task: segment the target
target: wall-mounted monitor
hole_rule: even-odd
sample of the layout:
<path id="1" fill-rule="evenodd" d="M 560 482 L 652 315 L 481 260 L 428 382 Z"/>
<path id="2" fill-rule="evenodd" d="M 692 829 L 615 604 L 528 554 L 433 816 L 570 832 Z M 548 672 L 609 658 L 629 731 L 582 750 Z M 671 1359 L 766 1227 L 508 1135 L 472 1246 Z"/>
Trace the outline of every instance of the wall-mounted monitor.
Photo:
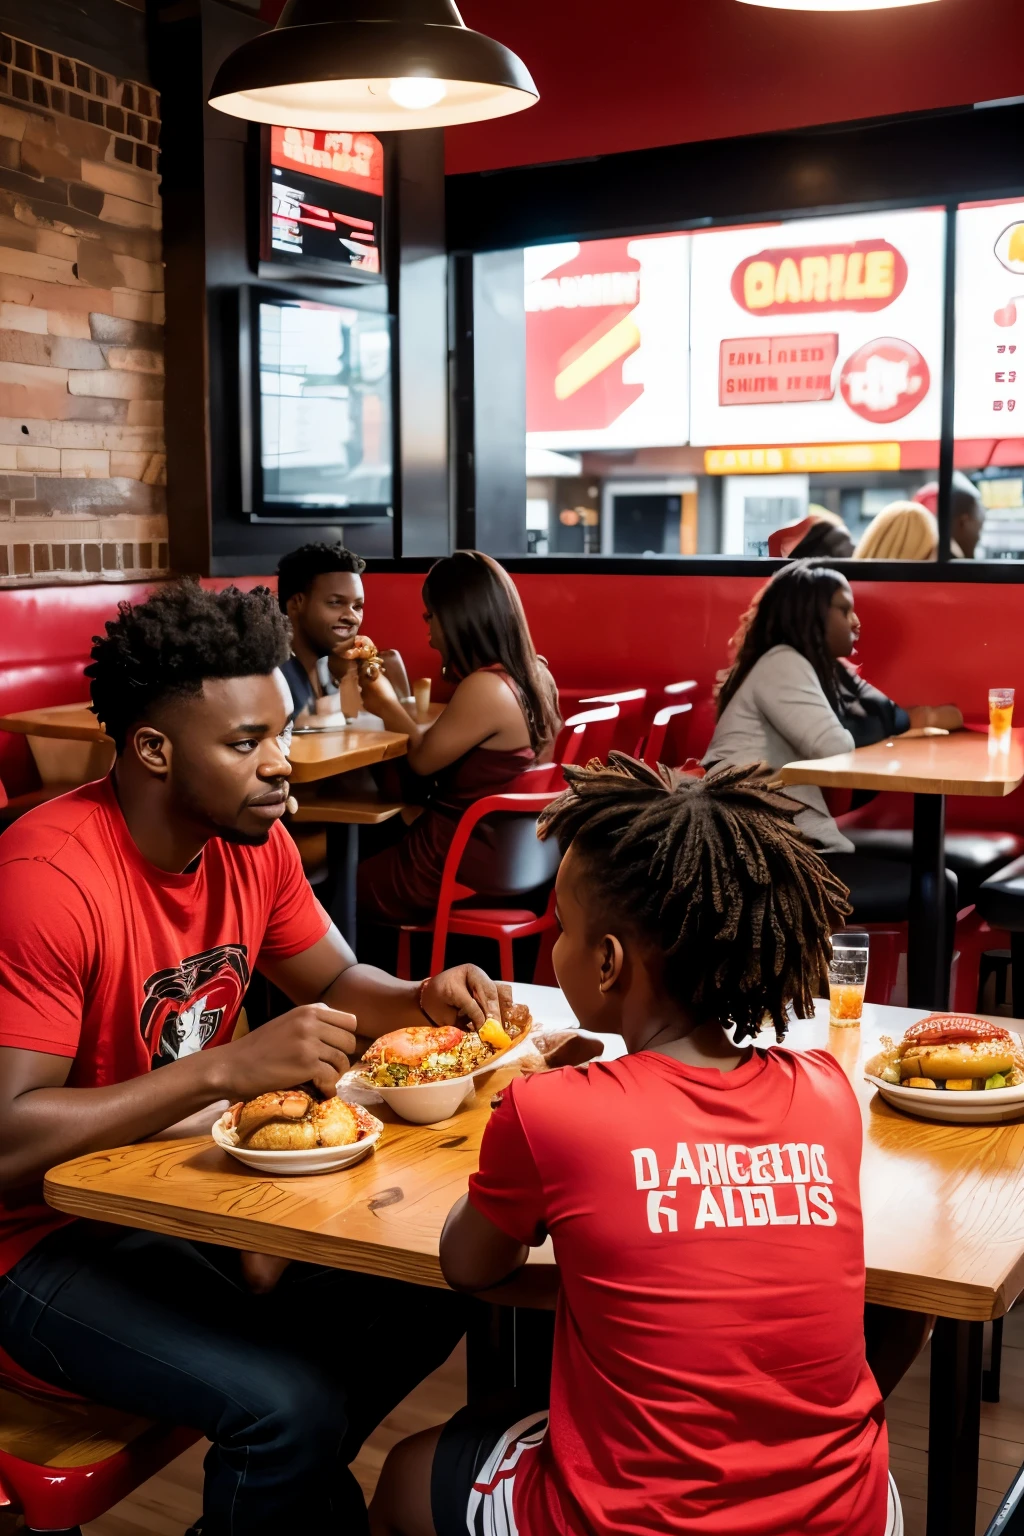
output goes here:
<path id="1" fill-rule="evenodd" d="M 338 305 L 308 302 L 253 287 L 247 321 L 243 326 L 243 375 L 251 381 L 249 442 L 242 445 L 246 484 L 243 509 L 256 520 L 338 523 L 388 517 L 392 514 L 393 436 L 390 318 L 385 314 Z"/>
<path id="2" fill-rule="evenodd" d="M 379 282 L 384 278 L 383 239 L 385 169 L 383 144 L 373 133 L 270 127 L 262 132 L 261 222 L 259 271 L 262 276 L 293 278 L 303 276 L 350 282 Z"/>

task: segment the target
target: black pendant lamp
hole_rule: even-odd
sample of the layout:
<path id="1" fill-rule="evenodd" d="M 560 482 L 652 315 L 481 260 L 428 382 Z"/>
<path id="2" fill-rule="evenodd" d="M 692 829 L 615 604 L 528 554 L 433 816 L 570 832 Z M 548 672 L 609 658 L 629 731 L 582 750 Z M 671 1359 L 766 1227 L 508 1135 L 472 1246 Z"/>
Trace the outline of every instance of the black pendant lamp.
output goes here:
<path id="1" fill-rule="evenodd" d="M 453 0 L 289 0 L 276 27 L 240 47 L 219 67 L 210 95 L 210 104 L 223 112 L 252 121 L 300 128 L 381 131 L 442 127 L 504 116 L 534 105 L 539 93 L 522 60 L 498 42 L 465 26 Z"/>

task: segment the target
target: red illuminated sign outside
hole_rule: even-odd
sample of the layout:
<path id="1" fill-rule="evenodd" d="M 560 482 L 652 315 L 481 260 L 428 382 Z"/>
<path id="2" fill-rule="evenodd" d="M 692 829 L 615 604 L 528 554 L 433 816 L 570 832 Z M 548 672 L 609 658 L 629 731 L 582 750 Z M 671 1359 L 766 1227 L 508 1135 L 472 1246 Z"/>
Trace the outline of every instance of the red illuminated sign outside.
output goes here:
<path id="1" fill-rule="evenodd" d="M 641 336 L 632 316 L 639 299 L 640 263 L 628 253 L 629 238 L 586 242 L 577 255 L 528 288 L 526 297 L 527 361 L 527 432 L 606 428 L 643 394 L 643 385 L 623 382 L 622 364 L 638 348 Z"/>
<path id="2" fill-rule="evenodd" d="M 890 242 L 878 239 L 845 244 L 765 250 L 742 261 L 733 272 L 730 289 L 734 300 L 746 311 L 757 316 L 806 314 L 842 310 L 868 312 L 884 309 L 904 291 L 909 270 L 903 256 Z"/>
<path id="3" fill-rule="evenodd" d="M 881 424 L 891 423 L 909 414 L 924 398 L 930 386 L 930 373 L 924 357 L 913 345 L 899 338 L 882 337 L 866 344 L 853 353 L 844 364 L 840 379 L 841 393 L 848 406 L 865 420 Z"/>
<path id="4" fill-rule="evenodd" d="M 285 170 L 302 171 L 321 180 L 359 189 L 378 196 L 383 196 L 384 163 L 382 142 L 370 133 L 276 127 L 271 127 L 271 164 Z"/>
<path id="5" fill-rule="evenodd" d="M 838 354 L 838 335 L 834 333 L 808 335 L 724 339 L 720 345 L 719 402 L 722 406 L 831 400 L 834 394 L 832 373 Z"/>

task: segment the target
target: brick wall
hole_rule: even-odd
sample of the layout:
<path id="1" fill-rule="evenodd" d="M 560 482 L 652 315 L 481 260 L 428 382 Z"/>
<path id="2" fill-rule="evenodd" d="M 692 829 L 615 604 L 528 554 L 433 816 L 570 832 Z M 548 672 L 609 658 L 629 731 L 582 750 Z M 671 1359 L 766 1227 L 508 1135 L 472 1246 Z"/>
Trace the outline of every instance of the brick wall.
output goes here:
<path id="1" fill-rule="evenodd" d="M 0 32 L 0 585 L 125 579 L 162 572 L 167 568 L 163 418 L 163 281 L 158 157 L 159 101 L 154 90 Z"/>

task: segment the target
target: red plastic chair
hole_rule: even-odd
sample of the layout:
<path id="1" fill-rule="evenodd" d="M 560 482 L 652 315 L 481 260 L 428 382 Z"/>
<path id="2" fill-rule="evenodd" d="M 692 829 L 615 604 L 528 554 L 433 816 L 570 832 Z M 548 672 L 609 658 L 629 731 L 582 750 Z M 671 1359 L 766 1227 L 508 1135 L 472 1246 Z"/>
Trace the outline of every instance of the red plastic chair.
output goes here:
<path id="1" fill-rule="evenodd" d="M 605 760 L 614 743 L 615 733 L 620 711 L 618 704 L 609 704 L 601 707 L 577 713 L 565 721 L 556 743 L 554 756 L 557 762 L 564 764 L 585 763 L 595 757 Z"/>
<path id="2" fill-rule="evenodd" d="M 619 710 L 618 722 L 612 735 L 611 747 L 634 756 L 639 755 L 649 722 L 648 693 L 646 687 L 591 696 L 580 700 L 582 707 L 617 705 Z"/>
<path id="3" fill-rule="evenodd" d="M 670 722 L 674 718 L 691 712 L 693 707 L 692 703 L 683 703 L 666 706 L 655 714 L 650 730 L 642 747 L 642 758 L 650 767 L 657 767 L 664 759 L 664 748 Z"/>
<path id="4" fill-rule="evenodd" d="M 200 1438 L 196 1430 L 159 1424 L 146 1425 L 109 1456 L 93 1462 L 61 1465 L 61 1441 L 69 1447 L 69 1459 L 77 1456 L 89 1429 L 88 1400 L 35 1378 L 0 1349 L 0 1393 L 9 1400 L 5 1407 L 17 1417 L 15 1396 L 53 1403 L 54 1417 L 40 1432 L 39 1438 L 53 1444 L 54 1452 L 45 1463 L 30 1461 L 0 1447 L 0 1505 L 21 1514 L 28 1532 L 71 1532 L 100 1517 Z M 131 1428 L 133 1417 L 123 1414 L 125 1426 Z"/>
<path id="5" fill-rule="evenodd" d="M 488 796 L 474 803 L 463 813 L 445 861 L 435 920 L 427 924 L 402 924 L 398 930 L 397 976 L 411 980 L 411 936 L 415 933 L 434 933 L 429 975 L 444 969 L 448 935 L 455 934 L 491 939 L 498 944 L 500 979 L 511 982 L 514 978 L 513 944 L 516 939 L 553 932 L 556 927 L 553 884 L 545 910 L 540 915 L 531 910 L 507 907 L 456 907 L 454 903 L 474 893 L 457 881 L 459 867 L 474 830 L 488 815 L 538 815 L 565 787 L 554 781 L 560 774 L 560 765 L 550 765 L 549 784 L 536 793 L 507 793 Z"/>

